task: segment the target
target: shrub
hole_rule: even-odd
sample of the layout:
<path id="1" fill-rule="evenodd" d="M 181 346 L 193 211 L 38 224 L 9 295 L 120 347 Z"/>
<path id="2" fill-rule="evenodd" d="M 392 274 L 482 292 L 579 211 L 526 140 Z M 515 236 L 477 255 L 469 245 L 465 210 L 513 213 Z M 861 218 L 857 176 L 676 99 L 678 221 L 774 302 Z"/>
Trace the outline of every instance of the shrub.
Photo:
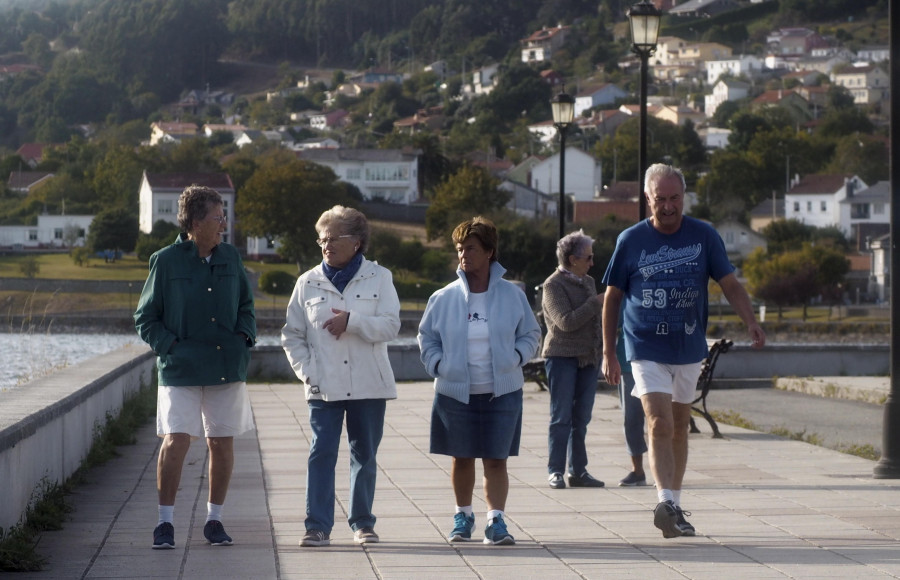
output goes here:
<path id="1" fill-rule="evenodd" d="M 276 295 L 289 295 L 292 293 L 297 277 L 287 272 L 279 270 L 272 270 L 264 273 L 260 276 L 258 285 L 260 290 L 269 294 Z"/>

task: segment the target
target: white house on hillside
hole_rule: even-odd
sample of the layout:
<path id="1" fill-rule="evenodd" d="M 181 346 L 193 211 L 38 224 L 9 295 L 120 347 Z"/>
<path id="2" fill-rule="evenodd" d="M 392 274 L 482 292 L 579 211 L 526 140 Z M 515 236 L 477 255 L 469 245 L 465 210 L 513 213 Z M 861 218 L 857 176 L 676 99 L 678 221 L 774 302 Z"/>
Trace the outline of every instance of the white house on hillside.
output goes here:
<path id="1" fill-rule="evenodd" d="M 578 91 L 575 96 L 574 113 L 575 117 L 580 117 L 584 111 L 602 105 L 613 105 L 617 99 L 622 99 L 629 96 L 628 93 L 612 83 L 606 83 L 604 84 L 586 87 Z"/>
<path id="2" fill-rule="evenodd" d="M 840 214 L 840 226 L 851 239 L 857 239 L 862 237 L 859 233 L 861 228 L 864 234 L 870 224 L 881 224 L 889 227 L 890 221 L 891 190 L 889 181 L 880 181 L 869 187 L 858 191 L 851 191 L 846 198 L 839 202 Z"/>
<path id="3" fill-rule="evenodd" d="M 795 219 L 808 225 L 820 228 L 834 226 L 839 227 L 848 237 L 851 232 L 851 224 L 849 220 L 845 223 L 842 222 L 842 201 L 858 195 L 868 187 L 859 177 L 851 175 L 833 174 L 813 174 L 805 177 L 795 184 L 785 196 L 785 219 Z M 852 205 L 846 210 L 849 217 Z"/>
<path id="4" fill-rule="evenodd" d="M 392 203 L 409 204 L 420 198 L 418 171 L 419 150 L 410 151 L 393 149 L 306 149 L 297 153 L 298 158 L 326 166 L 332 169 L 339 179 L 352 184 L 360 190 L 365 200 L 382 200 Z"/>
<path id="5" fill-rule="evenodd" d="M 56 248 L 84 246 L 86 234 L 93 220 L 94 215 L 38 215 L 37 225 L 16 225 L 0 226 L 0 247 L 9 247 L 21 249 Z"/>
<path id="6" fill-rule="evenodd" d="M 154 224 L 160 219 L 177 225 L 178 200 L 185 187 L 193 184 L 210 187 L 218 192 L 223 198 L 225 215 L 227 219 L 226 230 L 222 236 L 222 242 L 231 243 L 233 236 L 235 190 L 229 175 L 225 173 L 197 173 L 185 172 L 181 173 L 153 174 L 144 171 L 141 182 L 139 196 L 139 228 L 141 232 L 150 233 Z"/>
<path id="7" fill-rule="evenodd" d="M 589 201 L 594 199 L 602 187 L 602 174 L 600 161 L 576 147 L 567 147 L 565 163 L 565 192 L 567 196 L 573 198 L 577 201 Z M 525 184 L 541 192 L 558 195 L 559 191 L 560 163 L 559 151 L 546 159 L 542 160 L 531 168 L 530 175 L 530 183 Z"/>
<path id="8" fill-rule="evenodd" d="M 182 140 L 196 137 L 198 133 L 197 125 L 193 123 L 171 122 L 160 122 L 151 123 L 151 135 L 149 145 L 154 146 L 163 143 L 180 143 Z"/>
<path id="9" fill-rule="evenodd" d="M 751 79 L 757 77 L 762 72 L 764 65 L 764 61 L 756 56 L 750 55 L 739 55 L 728 59 L 716 60 L 710 60 L 705 63 L 706 75 L 706 81 L 708 85 L 713 85 L 724 73 L 736 77 L 744 76 Z"/>
<path id="10" fill-rule="evenodd" d="M 713 87 L 712 93 L 704 97 L 705 103 L 704 111 L 708 118 L 713 116 L 720 105 L 728 101 L 734 101 L 748 97 L 750 85 L 746 82 L 731 78 L 725 78 L 719 80 Z"/>

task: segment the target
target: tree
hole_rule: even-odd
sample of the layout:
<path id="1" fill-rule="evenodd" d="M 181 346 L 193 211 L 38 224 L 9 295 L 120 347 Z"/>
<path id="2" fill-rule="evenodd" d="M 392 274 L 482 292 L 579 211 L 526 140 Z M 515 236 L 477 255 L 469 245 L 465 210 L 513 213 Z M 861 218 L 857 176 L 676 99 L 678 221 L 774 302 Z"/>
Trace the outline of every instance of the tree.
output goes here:
<path id="1" fill-rule="evenodd" d="M 305 259 L 311 259 L 319 254 L 319 248 L 313 243 L 317 236 L 315 224 L 322 212 L 337 204 L 353 207 L 358 205 L 357 201 L 348 195 L 330 168 L 298 159 L 291 153 L 284 151 L 275 151 L 260 159 L 258 168 L 246 182 L 236 203 L 236 209 L 244 233 L 250 236 L 266 237 L 279 240 L 279 255 L 297 263 L 299 267 Z"/>
<path id="2" fill-rule="evenodd" d="M 481 167 L 465 165 L 435 188 L 433 200 L 426 212 L 426 231 L 429 241 L 448 235 L 458 222 L 477 215 L 489 213 L 506 205 L 510 198 L 510 193 L 499 189 L 499 181 Z"/>
<path id="3" fill-rule="evenodd" d="M 762 229 L 762 233 L 766 240 L 768 255 L 776 255 L 800 248 L 805 243 L 812 239 L 814 227 L 805 224 L 796 219 L 792 219 L 788 220 L 780 219 L 771 222 Z"/>
<path id="4" fill-rule="evenodd" d="M 87 244 L 93 252 L 106 252 L 111 251 L 111 260 L 114 261 L 120 252 L 130 252 L 134 250 L 138 238 L 139 230 L 138 220 L 136 216 L 124 208 L 113 208 L 98 213 L 91 223 L 87 238 Z"/>
<path id="5" fill-rule="evenodd" d="M 811 301 L 818 296 L 835 294 L 835 289 L 839 288 L 849 270 L 849 262 L 842 252 L 834 248 L 806 243 L 801 249 L 789 251 L 771 256 L 759 248 L 744 261 L 744 272 L 756 297 L 775 304 L 778 308 L 778 319 L 782 319 L 783 307 L 798 304 L 803 306 L 803 321 L 807 319 L 807 308 Z"/>
<path id="6" fill-rule="evenodd" d="M 158 220 L 154 224 L 150 234 L 141 233 L 135 247 L 135 252 L 138 259 L 142 261 L 148 261 L 151 255 L 160 249 L 169 245 L 175 241 L 180 230 L 179 226 L 171 222 L 164 220 Z"/>

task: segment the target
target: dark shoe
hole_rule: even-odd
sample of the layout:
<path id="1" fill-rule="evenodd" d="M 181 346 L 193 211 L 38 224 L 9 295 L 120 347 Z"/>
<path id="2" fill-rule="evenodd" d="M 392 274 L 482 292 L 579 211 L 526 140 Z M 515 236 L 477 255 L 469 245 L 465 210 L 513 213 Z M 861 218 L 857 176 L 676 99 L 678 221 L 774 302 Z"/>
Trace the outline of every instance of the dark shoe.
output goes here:
<path id="1" fill-rule="evenodd" d="M 454 526 L 449 535 L 448 538 L 450 542 L 459 542 L 470 541 L 475 525 L 475 519 L 474 514 L 468 516 L 464 513 L 458 511 L 454 516 Z"/>
<path id="2" fill-rule="evenodd" d="M 359 544 L 372 543 L 378 543 L 380 539 L 372 527 L 364 527 L 356 530 L 354 534 L 354 541 Z"/>
<path id="3" fill-rule="evenodd" d="M 233 544 L 232 539 L 225 531 L 221 522 L 217 520 L 209 520 L 204 527 L 204 536 L 211 545 L 216 546 L 229 546 Z"/>
<path id="4" fill-rule="evenodd" d="M 313 547 L 326 546 L 330 545 L 330 534 L 321 530 L 307 530 L 305 534 L 298 544 L 302 547 Z"/>
<path id="5" fill-rule="evenodd" d="M 570 487 L 588 487 L 601 488 L 605 486 L 604 482 L 596 479 L 588 473 L 586 472 L 578 476 L 571 474 L 568 475 L 568 483 Z"/>
<path id="6" fill-rule="evenodd" d="M 677 520 L 677 524 L 683 536 L 695 536 L 695 529 L 685 518 L 685 516 L 691 516 L 690 512 L 683 511 L 681 507 L 676 506 Z"/>
<path id="7" fill-rule="evenodd" d="M 647 484 L 645 475 L 640 476 L 633 472 L 629 472 L 626 477 L 619 481 L 618 485 L 621 487 L 640 486 L 646 486 Z"/>
<path id="8" fill-rule="evenodd" d="M 171 522 L 163 522 L 156 527 L 153 532 L 153 542 L 152 549 L 174 549 L 175 545 L 174 540 L 174 528 Z"/>
<path id="9" fill-rule="evenodd" d="M 549 487 L 555 489 L 565 489 L 566 485 L 564 480 L 562 474 L 557 472 L 558 473 L 552 473 L 549 477 Z"/>
<path id="10" fill-rule="evenodd" d="M 654 509 L 654 525 L 663 532 L 664 538 L 672 538 L 684 535 L 682 530 L 678 525 L 678 513 L 672 501 L 659 502 Z"/>

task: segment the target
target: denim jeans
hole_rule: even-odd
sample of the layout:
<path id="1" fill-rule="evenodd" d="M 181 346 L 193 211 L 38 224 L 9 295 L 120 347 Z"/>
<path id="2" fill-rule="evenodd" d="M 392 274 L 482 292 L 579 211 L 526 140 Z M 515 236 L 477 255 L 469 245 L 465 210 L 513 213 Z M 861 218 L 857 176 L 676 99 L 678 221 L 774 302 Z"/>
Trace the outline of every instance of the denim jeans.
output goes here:
<path id="1" fill-rule="evenodd" d="M 386 405 L 386 399 L 365 399 L 361 400 L 335 401 L 308 400 L 312 438 L 308 460 L 305 528 L 320 530 L 330 533 L 334 524 L 335 494 L 335 471 L 341 439 L 342 427 L 346 415 L 346 419 L 350 456 L 350 496 L 348 522 L 353 530 L 365 527 L 374 527 L 376 519 L 372 512 L 377 474 L 376 453 L 382 438 Z"/>
<path id="2" fill-rule="evenodd" d="M 641 400 L 631 394 L 635 384 L 633 373 L 623 372 L 618 386 L 620 403 L 624 419 L 624 431 L 628 456 L 644 455 L 648 449 L 644 434 L 645 417 Z"/>
<path id="3" fill-rule="evenodd" d="M 545 362 L 545 366 L 550 394 L 549 454 L 548 463 L 548 473 L 565 473 L 568 455 L 569 472 L 577 476 L 586 472 L 587 462 L 587 455 L 585 443 L 587 428 L 591 418 L 597 387 L 599 372 L 598 366 L 594 365 L 579 368 L 577 358 L 571 357 L 548 357 Z"/>

